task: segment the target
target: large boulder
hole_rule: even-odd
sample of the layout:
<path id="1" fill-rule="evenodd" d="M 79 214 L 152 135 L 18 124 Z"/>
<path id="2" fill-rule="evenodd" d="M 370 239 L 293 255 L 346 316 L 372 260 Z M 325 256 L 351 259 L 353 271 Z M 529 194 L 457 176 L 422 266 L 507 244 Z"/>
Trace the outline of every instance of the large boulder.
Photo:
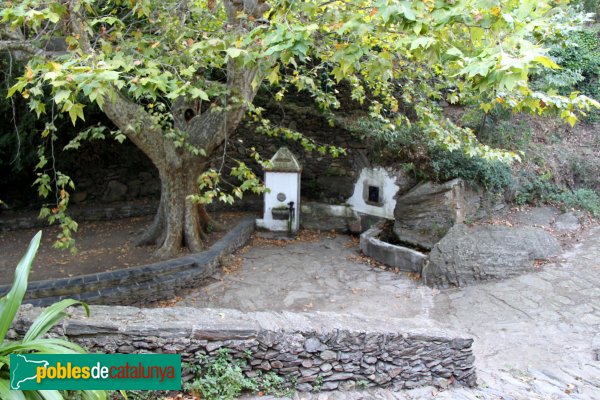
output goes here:
<path id="1" fill-rule="evenodd" d="M 405 194 L 397 198 L 394 214 L 395 219 L 394 232 L 399 240 L 426 249 L 431 249 L 448 231 L 453 225 L 463 223 L 468 215 L 473 215 L 480 202 L 480 195 L 471 190 L 460 178 L 441 184 L 429 182 L 420 183 Z"/>
<path id="2" fill-rule="evenodd" d="M 430 254 L 429 263 L 423 268 L 422 279 L 428 286 L 445 287 L 452 285 L 463 286 L 479 281 L 506 278 L 534 271 L 534 261 L 547 259 L 560 253 L 561 249 L 559 241 L 541 228 L 531 227 L 524 227 L 512 228 L 506 226 L 480 225 L 469 227 L 465 225 L 457 225 L 452 227 L 444 238 L 434 246 Z"/>

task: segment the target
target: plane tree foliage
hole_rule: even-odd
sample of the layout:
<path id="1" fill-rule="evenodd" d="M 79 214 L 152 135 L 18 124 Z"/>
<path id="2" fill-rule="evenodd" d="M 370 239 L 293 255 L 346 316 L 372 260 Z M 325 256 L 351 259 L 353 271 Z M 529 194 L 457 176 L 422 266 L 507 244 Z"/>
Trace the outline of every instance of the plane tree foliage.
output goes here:
<path id="1" fill-rule="evenodd" d="M 66 147 L 76 148 L 82 140 L 101 137 L 133 141 L 157 167 L 161 181 L 161 201 L 154 221 L 139 242 L 156 244 L 160 255 L 171 256 L 184 246 L 193 251 L 201 250 L 209 218 L 202 205 L 216 199 L 229 202 L 249 191 L 260 193 L 265 188 L 244 162 L 238 162 L 227 179 L 209 165 L 212 155 L 229 139 L 244 116 L 253 119 L 261 133 L 300 141 L 307 150 L 340 155 L 345 150 L 313 141 L 270 120 L 253 101 L 260 86 L 270 86 L 278 101 L 291 91 L 309 95 L 332 122 L 340 101 L 339 86 L 349 87 L 352 99 L 364 105 L 365 111 L 392 129 L 401 124 L 416 126 L 422 134 L 450 149 L 462 148 L 468 155 L 508 161 L 518 155 L 480 145 L 471 131 L 455 125 L 441 115 L 439 103 L 477 102 L 486 113 L 495 106 L 535 113 L 556 112 L 571 125 L 596 102 L 576 92 L 563 97 L 552 90 L 541 91 L 530 88 L 528 76 L 541 70 L 561 68 L 548 56 L 547 41 L 566 37 L 576 22 L 566 17 L 566 2 L 527 0 L 318 0 L 43 0 L 6 0 L 0 9 L 0 49 L 28 62 L 22 75 L 8 93 L 26 99 L 30 110 L 47 123 L 41 135 L 51 141 L 60 135 L 54 123 L 58 114 L 65 114 L 74 123 L 86 120 L 86 104 L 96 103 L 119 130 L 113 132 L 95 126 L 84 131 Z M 71 231 L 77 228 L 65 211 L 75 182 L 58 171 L 47 172 L 50 155 L 40 148 L 37 184 L 42 197 L 55 190 L 59 194 L 57 203 L 43 209 L 41 214 L 63 224 L 59 245 L 72 245 Z"/>

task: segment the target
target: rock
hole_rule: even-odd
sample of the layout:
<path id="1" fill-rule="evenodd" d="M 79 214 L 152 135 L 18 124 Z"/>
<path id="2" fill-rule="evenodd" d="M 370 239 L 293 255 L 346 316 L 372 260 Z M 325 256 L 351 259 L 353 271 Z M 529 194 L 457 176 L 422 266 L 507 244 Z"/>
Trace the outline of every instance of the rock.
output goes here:
<path id="1" fill-rule="evenodd" d="M 325 372 L 329 372 L 332 368 L 332 365 L 329 363 L 324 363 L 324 364 L 320 366 L 321 371 Z"/>
<path id="2" fill-rule="evenodd" d="M 300 392 L 309 392 L 313 389 L 312 385 L 311 385 L 307 383 L 301 383 L 297 385 L 296 386 L 296 390 L 298 390 Z"/>
<path id="3" fill-rule="evenodd" d="M 335 373 L 325 378 L 324 381 L 342 381 L 350 379 L 354 377 L 354 374 L 350 373 L 342 372 L 340 373 Z"/>
<path id="4" fill-rule="evenodd" d="M 429 262 L 423 269 L 422 278 L 427 285 L 446 287 L 450 285 L 463 286 L 482 280 L 501 279 L 529 272 L 534 270 L 534 259 L 546 259 L 559 253 L 561 249 L 557 240 L 541 228 L 527 227 L 510 228 L 505 226 L 481 225 L 470 227 L 463 225 L 455 225 L 440 242 L 435 245 L 430 254 Z"/>
<path id="5" fill-rule="evenodd" d="M 317 338 L 311 337 L 306 340 L 304 344 L 304 348 L 306 352 L 312 353 L 320 351 L 325 348 L 322 344 Z"/>
<path id="6" fill-rule="evenodd" d="M 554 223 L 554 228 L 559 231 L 564 232 L 571 232 L 578 231 L 581 227 L 578 217 L 572 212 L 567 212 L 569 213 L 562 214 L 557 217 Z"/>
<path id="7" fill-rule="evenodd" d="M 337 360 L 337 353 L 333 351 L 329 350 L 324 350 L 320 355 L 320 357 L 325 361 Z"/>
<path id="8" fill-rule="evenodd" d="M 417 246 L 430 250 L 449 230 L 453 226 L 464 222 L 466 217 L 475 213 L 472 208 L 477 206 L 479 197 L 475 193 L 468 189 L 463 181 L 458 179 L 441 184 L 427 182 L 419 184 L 408 192 L 397 199 L 394 214 L 395 219 L 394 232 L 399 240 Z M 469 197 L 476 197 L 474 200 Z"/>
<path id="9" fill-rule="evenodd" d="M 321 388 L 321 390 L 326 391 L 330 390 L 334 390 L 338 388 L 339 384 L 339 382 L 335 381 L 327 381 L 325 382 L 324 382 Z"/>
<path id="10" fill-rule="evenodd" d="M 557 211 L 555 208 L 549 207 L 537 207 L 517 212 L 514 217 L 514 221 L 519 225 L 528 226 L 534 226 L 546 228 L 550 227 L 551 223 L 555 218 Z"/>
<path id="11" fill-rule="evenodd" d="M 127 186 L 120 182 L 115 180 L 112 180 L 108 182 L 106 189 L 103 194 L 102 201 L 105 202 L 112 202 L 121 201 L 126 199 L 127 190 Z"/>
<path id="12" fill-rule="evenodd" d="M 304 359 L 303 361 L 302 359 L 301 365 L 306 368 L 309 368 L 313 366 L 313 360 L 311 359 Z"/>
<path id="13" fill-rule="evenodd" d="M 594 358 L 596 361 L 600 361 L 600 334 L 596 334 L 592 340 L 592 349 Z"/>
<path id="14" fill-rule="evenodd" d="M 155 194 L 160 193 L 160 180 L 151 174 L 147 172 L 143 172 L 138 175 L 138 179 L 141 183 L 139 189 L 139 196 L 146 196 Z M 135 186 L 137 184 L 132 181 Z"/>

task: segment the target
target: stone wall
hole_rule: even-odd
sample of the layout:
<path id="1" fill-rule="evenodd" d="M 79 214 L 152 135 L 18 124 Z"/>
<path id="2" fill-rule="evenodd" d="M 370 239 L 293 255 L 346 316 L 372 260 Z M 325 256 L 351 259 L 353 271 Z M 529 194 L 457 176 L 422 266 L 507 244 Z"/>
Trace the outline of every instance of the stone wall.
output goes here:
<path id="1" fill-rule="evenodd" d="M 418 321 L 394 319 L 379 320 L 374 318 L 317 312 L 301 314 L 288 312 L 262 312 L 248 313 L 227 309 L 166 308 L 152 309 L 95 306 L 91 308 L 91 318 L 85 318 L 81 310 L 76 310 L 72 318 L 64 320 L 59 331 L 92 351 L 111 353 L 130 353 L 145 352 L 181 354 L 184 361 L 189 361 L 198 353 L 215 356 L 218 349 L 227 348 L 235 358 L 245 357 L 247 352 L 252 353 L 244 372 L 251 377 L 259 371 L 272 371 L 284 377 L 300 391 L 351 389 L 359 382 L 371 387 L 389 387 L 396 390 L 426 385 L 447 386 L 451 384 L 474 386 L 476 381 L 471 338 L 431 327 L 423 329 Z M 15 328 L 21 333 L 40 309 L 27 308 Z"/>
<path id="2" fill-rule="evenodd" d="M 148 200 L 138 200 L 124 204 L 102 205 L 81 207 L 76 205 L 69 207 L 69 215 L 78 222 L 87 221 L 94 221 L 111 220 L 149 215 L 155 214 L 158 204 L 156 201 Z M 47 219 L 38 219 L 38 212 L 20 213 L 14 213 L 10 212 L 0 215 L 0 232 L 5 232 L 20 229 L 26 229 L 49 226 Z"/>

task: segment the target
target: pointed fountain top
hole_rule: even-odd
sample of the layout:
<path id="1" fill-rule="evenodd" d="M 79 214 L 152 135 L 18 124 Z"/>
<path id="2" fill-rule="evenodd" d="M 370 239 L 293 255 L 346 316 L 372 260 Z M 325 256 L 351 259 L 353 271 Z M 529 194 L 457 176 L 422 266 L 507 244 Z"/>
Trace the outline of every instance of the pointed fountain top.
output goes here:
<path id="1" fill-rule="evenodd" d="M 301 172 L 302 169 L 300 164 L 296 158 L 290 150 L 286 147 L 281 147 L 270 160 L 272 165 L 267 171 L 282 172 Z"/>

